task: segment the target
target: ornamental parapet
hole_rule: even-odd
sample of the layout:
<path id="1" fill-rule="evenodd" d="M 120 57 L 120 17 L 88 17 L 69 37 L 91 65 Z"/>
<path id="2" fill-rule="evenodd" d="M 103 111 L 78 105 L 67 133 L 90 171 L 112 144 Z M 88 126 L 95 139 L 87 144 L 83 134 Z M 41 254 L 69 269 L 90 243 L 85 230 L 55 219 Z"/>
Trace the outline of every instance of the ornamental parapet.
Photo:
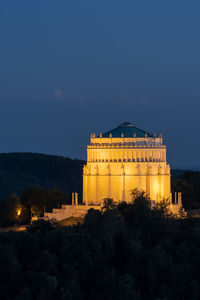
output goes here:
<path id="1" fill-rule="evenodd" d="M 118 145 L 111 144 L 105 145 L 107 144 L 97 144 L 93 145 L 88 145 L 87 148 L 90 149 L 133 149 L 131 148 L 137 149 L 137 148 L 141 149 L 145 148 L 146 149 L 153 149 L 151 148 L 158 149 L 166 149 L 166 145 L 132 145 L 116 144 Z"/>
<path id="2" fill-rule="evenodd" d="M 121 162 L 134 162 L 147 163 L 152 162 L 150 163 L 155 162 L 166 162 L 166 160 L 165 159 L 157 158 L 156 159 L 154 158 L 150 159 L 146 158 L 127 159 L 126 158 L 120 159 L 120 158 L 118 159 L 89 159 L 88 162 L 91 163 L 95 162 L 108 163 L 108 162 L 110 163 L 114 162 L 112 163 Z"/>

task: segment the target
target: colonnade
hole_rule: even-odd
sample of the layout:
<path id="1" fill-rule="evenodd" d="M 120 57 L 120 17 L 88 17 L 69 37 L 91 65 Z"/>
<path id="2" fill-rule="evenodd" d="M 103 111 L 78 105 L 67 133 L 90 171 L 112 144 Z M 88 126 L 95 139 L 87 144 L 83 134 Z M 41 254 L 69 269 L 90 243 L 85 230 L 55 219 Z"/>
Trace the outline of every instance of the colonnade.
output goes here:
<path id="1" fill-rule="evenodd" d="M 88 162 L 165 162 L 166 160 L 166 149 L 158 150 L 157 149 L 153 150 L 144 150 L 140 149 L 136 150 L 126 150 L 124 151 L 120 149 L 119 151 L 112 149 L 113 150 L 105 149 L 88 149 Z"/>

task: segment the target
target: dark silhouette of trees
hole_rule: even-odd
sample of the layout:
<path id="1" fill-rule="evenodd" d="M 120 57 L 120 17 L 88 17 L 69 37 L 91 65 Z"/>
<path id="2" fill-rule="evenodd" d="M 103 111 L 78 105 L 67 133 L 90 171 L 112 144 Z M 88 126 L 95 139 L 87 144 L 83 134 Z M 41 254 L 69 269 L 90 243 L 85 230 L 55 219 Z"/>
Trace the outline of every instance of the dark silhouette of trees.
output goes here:
<path id="1" fill-rule="evenodd" d="M 130 203 L 121 202 L 118 206 L 110 200 L 104 202 L 108 204 L 102 212 L 91 209 L 86 216 L 83 224 L 67 227 L 62 227 L 50 222 L 40 221 L 34 222 L 26 232 L 0 232 L 0 288 L 1 298 L 5 300 L 34 299 L 67 299 L 96 300 L 111 299 L 115 300 L 130 299 L 144 300 L 167 299 L 200 299 L 200 271 L 198 267 L 200 260 L 200 219 L 174 219 L 159 207 L 154 209 L 150 209 L 148 200 L 140 195 Z"/>
<path id="2" fill-rule="evenodd" d="M 80 198 L 82 194 L 82 172 L 84 161 L 80 160 L 67 158 L 60 156 L 42 154 L 32 153 L 0 153 L 0 197 L 3 198 L 7 197 L 10 193 L 16 193 L 19 197 L 22 192 L 31 186 L 39 186 L 48 189 L 55 187 L 66 194 L 69 194 L 73 192 L 78 192 Z"/>
<path id="3" fill-rule="evenodd" d="M 110 210 L 116 208 L 117 203 L 115 201 L 114 202 L 112 198 L 104 198 L 103 201 L 103 208 L 102 206 L 103 211 L 108 210 Z"/>
<path id="4" fill-rule="evenodd" d="M 14 194 L 10 194 L 2 203 L 1 201 L 0 210 L 0 224 L 6 226 L 12 225 L 21 221 L 22 208 L 22 204 L 19 197 L 18 197 Z"/>
<path id="5" fill-rule="evenodd" d="M 0 153 L 0 198 L 4 199 L 12 193 L 14 193 L 21 198 L 23 192 L 32 186 L 40 187 L 49 190 L 54 187 L 66 194 L 70 194 L 73 192 L 78 192 L 79 196 L 79 200 L 81 200 L 82 194 L 82 174 L 83 166 L 85 162 L 80 160 L 74 159 L 75 160 L 59 156 L 31 153 Z M 172 170 L 172 192 L 182 192 L 183 205 L 185 209 L 193 209 L 200 208 L 200 172 L 177 170 Z"/>
<path id="6" fill-rule="evenodd" d="M 38 217 L 42 217 L 45 211 L 52 211 L 53 208 L 59 208 L 63 204 L 67 204 L 71 203 L 71 199 L 70 195 L 66 195 L 61 191 L 56 188 L 48 189 L 50 190 L 40 187 L 35 186 L 31 186 L 25 190 L 22 194 L 20 198 L 14 194 L 12 194 L 7 197 L 0 202 L 0 222 L 1 226 L 7 226 L 17 224 L 29 224 L 32 216 L 36 215 Z"/>
<path id="7" fill-rule="evenodd" d="M 182 199 L 183 205 L 186 210 L 193 209 L 199 209 L 200 207 L 200 172 L 188 171 L 184 171 L 180 176 L 176 177 L 172 177 L 172 192 L 182 192 Z"/>

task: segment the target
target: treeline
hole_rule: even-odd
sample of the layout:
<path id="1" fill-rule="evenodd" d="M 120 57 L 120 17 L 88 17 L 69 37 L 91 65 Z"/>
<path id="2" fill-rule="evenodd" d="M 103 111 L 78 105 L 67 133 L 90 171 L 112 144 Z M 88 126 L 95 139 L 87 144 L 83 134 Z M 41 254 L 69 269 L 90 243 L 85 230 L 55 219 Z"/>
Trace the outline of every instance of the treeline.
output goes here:
<path id="1" fill-rule="evenodd" d="M 6 227 L 7 226 L 11 226 L 15 224 L 29 224 L 33 216 L 42 217 L 44 214 L 44 212 L 51 212 L 53 208 L 60 208 L 62 204 L 71 204 L 71 195 L 63 193 L 63 192 L 55 188 L 47 189 L 40 187 L 35 186 L 31 186 L 22 193 L 20 197 L 15 194 L 11 194 L 5 198 L 0 201 L 0 226 Z"/>
<path id="2" fill-rule="evenodd" d="M 72 160 L 72 159 L 59 156 L 50 155 L 33 153 L 10 153 L 4 154 L 3 152 L 0 156 L 0 200 L 6 197 L 12 193 L 14 193 L 19 196 L 28 188 L 31 186 L 38 186 L 47 189 L 51 189 L 54 187 L 66 194 L 70 194 L 73 192 L 78 192 L 80 200 L 82 196 L 82 173 L 84 161 L 76 159 Z M 200 207 L 200 172 L 177 170 L 172 170 L 172 192 L 182 192 L 183 205 L 185 209 L 195 209 Z"/>
<path id="3" fill-rule="evenodd" d="M 83 224 L 70 227 L 58 227 L 48 222 L 40 221 L 33 224 L 27 232 L 16 232 L 0 233 L 0 290 L 1 298 L 5 300 L 66 300 L 122 300 L 181 299 L 200 299 L 200 271 L 198 267 L 200 260 L 200 219 L 188 219 L 176 220 L 169 215 L 166 205 L 157 206 L 153 211 L 149 207 L 149 203 L 144 197 L 139 195 L 133 203 L 128 204 L 124 202 L 116 205 L 108 199 L 105 203 L 103 212 L 90 210 L 86 216 Z"/>
<path id="4" fill-rule="evenodd" d="M 65 193 L 57 188 L 46 188 L 39 186 L 28 186 L 19 196 L 13 193 L 2 199 L 0 199 L 0 226 L 10 226 L 16 224 L 29 224 L 32 216 L 35 215 L 39 216 L 43 216 L 44 212 L 47 211 L 51 212 L 53 208 L 59 208 L 63 204 L 71 204 L 71 194 Z M 172 177 L 172 192 L 182 192 L 182 200 L 184 208 L 187 210 L 200 208 L 200 172 L 185 171 L 178 177 Z M 79 195 L 79 201 L 80 199 L 80 193 Z"/>
<path id="5" fill-rule="evenodd" d="M 182 192 L 182 199 L 183 205 L 186 210 L 195 209 L 199 209 L 200 207 L 200 172 L 188 171 L 183 172 L 178 176 L 172 176 L 172 181 L 171 179 L 172 185 L 172 192 Z"/>
<path id="6" fill-rule="evenodd" d="M 65 193 L 69 194 L 73 192 L 79 192 L 79 198 L 82 194 L 82 172 L 84 161 L 62 157 L 60 156 L 32 153 L 2 153 L 0 156 L 0 199 L 7 197 L 9 194 L 14 193 L 20 196 L 24 190 L 33 185 L 43 187 L 46 189 L 50 189 L 55 187 Z"/>

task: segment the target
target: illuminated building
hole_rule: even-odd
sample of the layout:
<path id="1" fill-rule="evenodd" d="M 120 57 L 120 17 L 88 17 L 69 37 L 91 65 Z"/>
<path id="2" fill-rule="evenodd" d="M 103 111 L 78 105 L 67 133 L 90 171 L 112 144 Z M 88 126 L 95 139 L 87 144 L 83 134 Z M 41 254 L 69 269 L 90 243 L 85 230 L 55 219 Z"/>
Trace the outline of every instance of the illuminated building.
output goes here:
<path id="1" fill-rule="evenodd" d="M 124 201 L 131 202 L 131 191 L 136 188 L 144 191 L 151 199 L 157 202 L 164 198 L 169 200 L 171 191 L 170 176 L 170 168 L 166 160 L 166 145 L 163 144 L 162 136 L 153 135 L 136 127 L 130 123 L 126 122 L 107 132 L 96 137 L 94 133 L 91 136 L 90 143 L 87 147 L 87 163 L 84 167 L 83 176 L 83 201 L 86 205 L 95 204 L 100 204 L 104 198 L 112 198 L 117 202 Z"/>
<path id="2" fill-rule="evenodd" d="M 104 198 L 111 198 L 116 202 L 124 201 L 128 202 L 132 201 L 131 192 L 135 189 L 142 191 L 148 196 L 153 203 L 157 203 L 165 199 L 169 201 L 171 211 L 178 216 L 180 214 L 180 210 L 184 213 L 181 200 L 181 193 L 175 193 L 173 204 L 171 193 L 170 168 L 166 160 L 166 145 L 163 144 L 162 136 L 153 135 L 136 127 L 130 123 L 126 122 L 113 129 L 96 137 L 94 133 L 91 136 L 90 143 L 87 147 L 87 163 L 84 167 L 83 172 L 83 204 L 78 204 L 78 193 L 72 193 L 72 205 L 67 205 L 63 204 L 61 208 L 55 208 L 52 213 L 45 213 L 43 218 L 48 219 L 54 218 L 58 220 L 72 217 L 83 217 L 90 208 L 101 210 Z"/>

